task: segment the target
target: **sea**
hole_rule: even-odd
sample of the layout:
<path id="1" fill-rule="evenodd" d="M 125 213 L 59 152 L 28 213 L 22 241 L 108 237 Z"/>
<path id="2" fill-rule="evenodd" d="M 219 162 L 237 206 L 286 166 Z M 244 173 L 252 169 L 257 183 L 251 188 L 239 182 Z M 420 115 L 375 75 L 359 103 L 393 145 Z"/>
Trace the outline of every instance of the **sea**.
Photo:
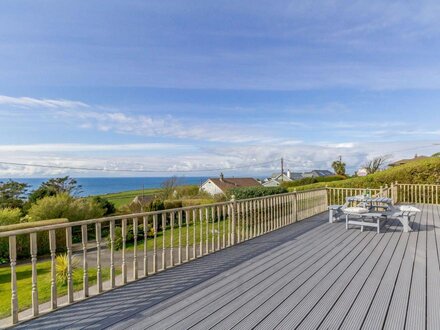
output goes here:
<path id="1" fill-rule="evenodd" d="M 114 193 L 132 190 L 138 190 L 156 188 L 160 188 L 163 183 L 170 178 L 168 177 L 86 177 L 82 178 L 75 178 L 81 187 L 81 191 L 78 195 L 83 196 L 98 195 L 110 193 Z M 28 191 L 31 191 L 37 188 L 44 182 L 50 178 L 10 178 L 12 180 L 28 184 L 30 186 Z M 206 177 L 177 177 L 177 185 L 199 185 L 207 179 Z M 0 179 L 0 182 L 4 182 L 10 179 Z"/>

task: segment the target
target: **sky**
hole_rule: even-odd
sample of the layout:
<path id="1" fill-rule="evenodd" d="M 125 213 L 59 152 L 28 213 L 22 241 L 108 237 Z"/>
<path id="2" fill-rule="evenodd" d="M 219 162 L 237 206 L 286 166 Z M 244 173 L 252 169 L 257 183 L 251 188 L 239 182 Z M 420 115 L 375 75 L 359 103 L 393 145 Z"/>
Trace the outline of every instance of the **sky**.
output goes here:
<path id="1" fill-rule="evenodd" d="M 351 173 L 373 157 L 386 155 L 390 161 L 419 154 L 430 155 L 440 149 L 440 116 L 440 2 L 436 1 L 189 1 L 61 1 L 55 0 L 27 1 L 5 0 L 0 3 L 0 162 L 33 164 L 107 170 L 73 170 L 0 164 L 0 177 L 99 176 L 162 176 L 166 175 L 217 176 L 221 169 L 227 175 L 263 176 L 278 170 L 281 156 L 285 159 L 286 168 L 296 171 L 330 168 L 332 161 L 341 156 Z"/>

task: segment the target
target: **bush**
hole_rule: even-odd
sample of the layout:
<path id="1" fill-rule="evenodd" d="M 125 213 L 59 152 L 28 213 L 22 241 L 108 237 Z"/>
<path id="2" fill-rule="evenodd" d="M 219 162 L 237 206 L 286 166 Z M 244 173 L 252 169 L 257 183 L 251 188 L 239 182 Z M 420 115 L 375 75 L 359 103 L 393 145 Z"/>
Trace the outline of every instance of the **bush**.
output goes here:
<path id="1" fill-rule="evenodd" d="M 289 191 L 284 187 L 278 186 L 280 187 L 269 187 L 257 186 L 255 187 L 243 187 L 230 189 L 227 194 L 230 199 L 233 195 L 237 199 L 245 199 L 272 195 L 285 193 Z"/>
<path id="2" fill-rule="evenodd" d="M 0 209 L 0 226 L 10 225 L 20 223 L 21 213 L 20 209 L 16 208 L 6 208 L 4 209 Z"/>
<path id="3" fill-rule="evenodd" d="M 116 212 L 116 208 L 114 203 L 111 202 L 107 199 L 100 196 L 94 196 L 92 199 L 92 201 L 99 205 L 104 211 L 104 216 L 108 216 L 113 214 Z"/>
<path id="4" fill-rule="evenodd" d="M 191 197 L 195 197 L 199 195 L 200 190 L 199 186 L 195 185 L 187 185 L 185 186 L 180 186 L 176 187 L 177 196 L 178 198 L 187 197 L 185 198 Z"/>
<path id="5" fill-rule="evenodd" d="M 65 193 L 54 196 L 45 197 L 33 204 L 29 210 L 28 214 L 31 221 L 36 221 L 49 219 L 66 218 L 70 221 L 75 221 L 96 218 L 102 217 L 105 213 L 105 211 L 99 203 L 91 199 L 83 198 L 75 198 Z"/>
<path id="6" fill-rule="evenodd" d="M 440 159 L 436 157 L 429 158 L 415 161 L 409 163 L 362 177 L 357 177 L 344 180 L 327 183 L 323 182 L 297 187 L 298 190 L 306 190 L 326 187 L 355 188 L 367 188 L 376 189 L 386 185 L 391 185 L 391 183 L 396 182 L 404 184 L 440 184 Z M 289 190 L 293 190 L 295 188 L 289 188 Z"/>
<path id="7" fill-rule="evenodd" d="M 304 178 L 293 181 L 284 182 L 280 185 L 286 188 L 297 187 L 316 183 L 323 182 L 330 182 L 344 180 L 347 178 L 345 176 L 333 175 L 335 176 L 317 177 L 312 177 Z"/>
<path id="8" fill-rule="evenodd" d="M 68 273 L 68 258 L 67 254 L 61 254 L 63 255 L 58 255 L 56 258 L 56 274 L 57 282 L 63 285 L 67 285 Z M 73 255 L 71 259 L 72 277 L 73 275 L 73 271 L 79 267 L 80 263 L 78 258 L 74 256 Z"/>
<path id="9" fill-rule="evenodd" d="M 164 201 L 164 209 L 169 209 L 180 208 L 184 205 L 183 204 L 181 200 L 168 200 Z"/>

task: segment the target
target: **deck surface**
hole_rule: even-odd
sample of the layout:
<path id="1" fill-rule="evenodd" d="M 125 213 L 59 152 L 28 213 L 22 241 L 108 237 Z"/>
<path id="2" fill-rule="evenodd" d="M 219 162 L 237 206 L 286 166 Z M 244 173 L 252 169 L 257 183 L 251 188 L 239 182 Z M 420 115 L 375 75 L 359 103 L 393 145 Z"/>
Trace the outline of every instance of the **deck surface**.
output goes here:
<path id="1" fill-rule="evenodd" d="M 417 205 L 423 210 L 411 225 L 415 231 L 403 234 L 401 225 L 392 221 L 384 223 L 381 234 L 376 234 L 374 227 L 361 232 L 356 227 L 345 231 L 345 223 L 327 223 L 327 214 L 319 215 L 238 245 L 193 261 L 169 270 L 21 324 L 17 328 L 74 329 L 92 328 L 137 329 L 314 329 L 440 329 L 440 269 L 439 265 L 440 245 L 440 207 L 431 205 Z"/>

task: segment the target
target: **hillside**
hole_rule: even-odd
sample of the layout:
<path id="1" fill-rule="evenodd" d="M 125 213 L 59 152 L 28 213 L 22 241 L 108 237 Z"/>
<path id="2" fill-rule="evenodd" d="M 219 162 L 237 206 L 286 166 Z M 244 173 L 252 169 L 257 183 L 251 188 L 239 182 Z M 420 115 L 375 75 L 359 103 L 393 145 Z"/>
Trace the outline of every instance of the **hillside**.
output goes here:
<path id="1" fill-rule="evenodd" d="M 412 184 L 440 184 L 440 157 L 432 157 L 426 159 L 420 160 L 372 174 L 365 177 L 359 177 L 351 178 L 346 180 L 329 182 L 323 182 L 291 188 L 289 188 L 290 191 L 297 190 L 306 190 L 329 186 L 330 187 L 337 187 L 370 188 L 374 189 L 387 184 L 389 185 L 393 182 Z"/>

